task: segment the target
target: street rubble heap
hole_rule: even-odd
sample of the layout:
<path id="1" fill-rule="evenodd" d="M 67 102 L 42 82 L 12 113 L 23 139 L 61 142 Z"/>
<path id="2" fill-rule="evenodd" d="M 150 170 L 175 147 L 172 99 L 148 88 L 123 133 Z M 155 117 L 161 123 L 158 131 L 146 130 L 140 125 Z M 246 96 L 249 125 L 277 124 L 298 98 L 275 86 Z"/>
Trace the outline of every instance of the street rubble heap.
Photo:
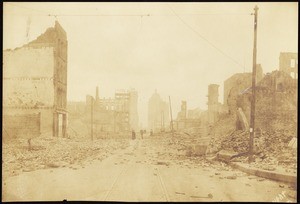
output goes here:
<path id="1" fill-rule="evenodd" d="M 174 164 L 187 167 L 187 168 L 208 167 L 212 165 L 208 163 L 205 157 L 205 153 L 206 149 L 206 145 L 196 145 L 203 143 L 201 135 L 194 132 L 194 134 L 183 132 L 166 132 L 160 133 L 156 133 L 147 140 L 145 140 L 143 144 L 147 146 L 147 156 L 150 156 L 150 160 L 153 164 L 158 165 L 163 165 L 168 166 Z M 222 168 L 228 170 L 232 168 L 224 164 L 219 163 L 217 168 Z"/>
<path id="2" fill-rule="evenodd" d="M 291 127 L 286 128 L 288 121 L 279 120 L 275 120 L 277 129 L 257 129 L 254 140 L 254 158 L 255 160 L 253 164 L 255 167 L 267 170 L 273 171 L 277 169 L 284 169 L 285 172 L 290 173 L 296 173 L 297 169 L 297 148 L 293 148 L 288 145 L 292 139 L 296 137 L 296 131 L 297 129 L 295 125 Z M 223 132 L 223 134 L 213 134 L 210 142 L 209 149 L 213 149 L 215 153 L 224 150 L 237 154 L 244 153 L 248 152 L 249 144 L 249 139 L 250 135 L 249 131 L 235 130 L 234 126 L 226 119 L 217 122 L 217 123 L 214 127 L 214 133 L 217 129 L 220 133 L 225 128 L 229 129 L 232 131 Z M 247 155 L 243 155 L 235 158 L 231 161 L 237 161 L 247 163 L 248 161 Z M 289 125 L 290 127 L 292 123 L 290 121 Z"/>
<path id="3" fill-rule="evenodd" d="M 77 138 L 77 139 L 56 138 L 52 137 L 42 136 L 31 139 L 30 141 L 26 139 L 17 139 L 13 141 L 3 143 L 2 160 L 3 176 L 8 177 L 17 175 L 22 172 L 27 172 L 42 169 L 64 167 L 68 167 L 73 169 L 84 168 L 85 163 L 95 160 L 102 160 L 110 155 L 115 151 L 121 149 L 125 149 L 129 144 L 128 139 L 100 139 L 92 141 L 90 140 Z"/>

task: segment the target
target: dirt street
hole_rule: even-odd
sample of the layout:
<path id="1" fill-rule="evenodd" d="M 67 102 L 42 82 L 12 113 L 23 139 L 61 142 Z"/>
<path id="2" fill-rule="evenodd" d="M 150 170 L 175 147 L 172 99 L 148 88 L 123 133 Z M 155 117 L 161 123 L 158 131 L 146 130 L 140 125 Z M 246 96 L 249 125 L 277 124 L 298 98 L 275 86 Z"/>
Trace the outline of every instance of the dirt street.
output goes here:
<path id="1" fill-rule="evenodd" d="M 114 154 L 103 160 L 94 160 L 84 166 L 79 166 L 72 169 L 66 167 L 49 169 L 42 169 L 30 172 L 24 172 L 19 175 L 9 177 L 3 181 L 3 201 L 37 201 L 42 200 L 57 201 L 66 199 L 69 200 L 124 201 L 265 201 L 273 201 L 279 198 L 281 202 L 291 201 L 295 202 L 295 197 L 292 198 L 296 191 L 287 185 L 253 176 L 248 175 L 239 171 L 231 169 L 223 164 L 213 165 L 200 158 L 187 158 L 183 159 L 165 156 L 171 154 L 164 152 L 162 147 L 158 138 L 153 139 L 147 138 L 143 140 L 139 139 L 130 142 L 130 146 L 125 149 L 121 149 Z"/>

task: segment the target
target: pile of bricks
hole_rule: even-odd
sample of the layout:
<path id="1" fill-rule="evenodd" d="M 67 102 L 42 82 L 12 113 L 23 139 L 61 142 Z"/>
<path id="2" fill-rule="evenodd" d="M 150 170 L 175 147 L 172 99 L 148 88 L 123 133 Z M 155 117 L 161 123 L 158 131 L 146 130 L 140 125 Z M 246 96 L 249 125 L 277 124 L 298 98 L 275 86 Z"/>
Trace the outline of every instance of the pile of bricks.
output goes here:
<path id="1" fill-rule="evenodd" d="M 256 137 L 254 139 L 254 153 L 260 153 L 254 156 L 254 157 L 257 164 L 278 167 L 278 166 L 283 167 L 287 169 L 296 169 L 297 161 L 297 156 L 296 149 L 288 146 L 293 136 L 289 131 L 278 130 L 270 132 L 263 131 L 259 134 L 256 134 Z M 221 143 L 221 149 L 235 152 L 240 153 L 247 152 L 249 147 L 249 132 L 235 131 L 234 133 L 224 138 Z M 238 161 L 247 162 L 246 156 L 238 159 L 240 160 Z"/>
<path id="2" fill-rule="evenodd" d="M 116 150 L 126 148 L 129 144 L 128 140 L 120 139 L 94 140 L 94 141 L 83 139 L 73 140 L 61 138 L 47 137 L 38 137 L 30 140 L 30 147 L 27 140 L 23 139 L 19 139 L 3 144 L 3 175 L 8 176 L 17 175 L 23 171 L 31 171 L 39 169 L 62 167 L 82 166 L 86 162 L 94 160 L 102 160 Z"/>

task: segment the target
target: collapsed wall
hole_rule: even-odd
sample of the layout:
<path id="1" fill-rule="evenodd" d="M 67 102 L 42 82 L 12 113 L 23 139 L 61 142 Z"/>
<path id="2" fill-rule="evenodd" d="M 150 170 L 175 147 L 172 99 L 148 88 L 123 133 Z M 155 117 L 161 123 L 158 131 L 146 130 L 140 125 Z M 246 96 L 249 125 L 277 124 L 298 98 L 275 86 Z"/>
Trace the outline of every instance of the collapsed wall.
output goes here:
<path id="1" fill-rule="evenodd" d="M 266 76 L 261 82 L 257 84 L 256 88 L 255 119 L 255 128 L 271 132 L 275 130 L 281 129 L 292 132 L 296 137 L 297 117 L 297 86 L 296 81 L 284 72 L 279 71 L 275 71 L 270 74 Z M 237 105 L 242 108 L 249 122 L 250 120 L 250 113 L 251 101 L 252 89 L 250 88 L 238 96 Z"/>
<path id="2" fill-rule="evenodd" d="M 263 150 L 267 154 L 274 156 L 288 151 L 288 143 L 293 137 L 297 137 L 297 81 L 291 78 L 291 76 L 282 71 L 275 71 L 267 75 L 256 85 L 255 133 L 256 133 L 254 140 L 256 148 Z M 240 128 L 240 117 L 236 114 L 230 113 L 213 125 L 210 130 L 211 141 L 210 143 L 209 152 L 216 152 L 222 150 L 222 149 L 241 153 L 243 152 L 247 152 L 249 147 L 249 131 L 244 128 Z M 251 96 L 253 91 L 249 88 L 239 93 L 236 104 L 245 114 L 246 119 L 249 124 L 250 118 Z"/>

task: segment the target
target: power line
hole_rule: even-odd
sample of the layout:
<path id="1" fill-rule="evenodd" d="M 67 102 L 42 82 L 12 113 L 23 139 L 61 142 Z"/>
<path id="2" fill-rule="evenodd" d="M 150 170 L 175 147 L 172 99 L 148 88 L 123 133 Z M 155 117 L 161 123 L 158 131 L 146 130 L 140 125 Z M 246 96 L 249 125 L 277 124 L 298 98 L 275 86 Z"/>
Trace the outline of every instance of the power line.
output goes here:
<path id="1" fill-rule="evenodd" d="M 72 17 L 76 17 L 76 16 L 80 17 L 87 16 L 87 17 L 92 16 L 96 17 L 99 16 L 103 17 L 116 16 L 124 17 L 126 16 L 130 17 L 131 16 L 136 17 L 147 16 L 151 16 L 153 17 L 158 16 L 156 17 L 163 16 L 174 16 L 176 15 L 168 14 L 127 14 L 52 14 L 47 11 L 43 10 L 35 9 L 18 5 L 17 5 L 13 3 L 10 3 L 6 5 L 8 5 L 18 7 L 29 10 L 31 10 L 43 13 L 48 13 L 43 15 L 46 16 L 61 16 L 68 17 L 68 16 Z M 250 14 L 242 13 L 187 13 L 183 14 L 179 14 L 182 16 L 191 16 L 210 15 L 248 15 Z"/>
<path id="2" fill-rule="evenodd" d="M 21 6 L 15 4 L 9 3 L 11 4 L 6 4 L 8 5 L 18 7 L 29 10 L 38 11 L 36 12 L 47 13 L 43 16 L 53 16 L 57 17 L 58 16 L 71 16 L 75 17 L 76 16 L 80 17 L 85 16 L 122 16 L 120 17 L 128 16 L 141 17 L 146 16 L 150 16 L 150 14 L 52 14 L 46 11 L 42 10 L 35 9 L 27 7 Z"/>
<path id="3" fill-rule="evenodd" d="M 210 45 L 226 57 L 233 61 L 236 64 L 243 68 L 244 68 L 244 65 L 240 64 L 237 60 L 228 55 L 207 39 L 196 30 L 187 23 L 174 11 L 172 7 L 168 5 L 168 6 L 174 14 L 175 15 L 165 14 L 116 14 L 68 14 L 50 14 L 49 12 L 42 10 L 30 8 L 14 4 L 15 3 L 10 3 L 6 5 L 9 5 L 19 7 L 25 9 L 31 10 L 44 13 L 48 13 L 44 16 L 52 16 L 56 18 L 59 16 L 65 16 L 65 17 L 69 16 L 73 16 L 73 17 L 77 16 L 81 17 L 86 16 L 95 16 L 93 17 L 100 16 L 118 16 L 122 17 L 127 16 L 137 17 L 141 17 L 141 22 L 143 16 L 174 16 L 174 15 L 178 18 L 189 28 Z M 212 14 L 206 13 L 199 14 L 201 13 L 197 14 L 180 14 L 183 15 L 188 15 L 192 16 L 201 15 L 249 15 L 251 14 L 239 13 L 214 13 L 216 14 L 210 13 Z M 141 24 L 142 26 L 142 21 Z"/>
<path id="4" fill-rule="evenodd" d="M 177 14 L 172 8 L 172 7 L 168 5 L 168 6 L 177 17 L 189 28 L 194 32 L 201 38 L 214 48 L 226 57 L 233 61 L 236 64 L 243 68 L 244 66 L 241 64 L 236 60 L 235 59 L 228 55 L 223 51 L 216 46 L 202 35 L 196 30 L 188 24 L 178 15 Z"/>

